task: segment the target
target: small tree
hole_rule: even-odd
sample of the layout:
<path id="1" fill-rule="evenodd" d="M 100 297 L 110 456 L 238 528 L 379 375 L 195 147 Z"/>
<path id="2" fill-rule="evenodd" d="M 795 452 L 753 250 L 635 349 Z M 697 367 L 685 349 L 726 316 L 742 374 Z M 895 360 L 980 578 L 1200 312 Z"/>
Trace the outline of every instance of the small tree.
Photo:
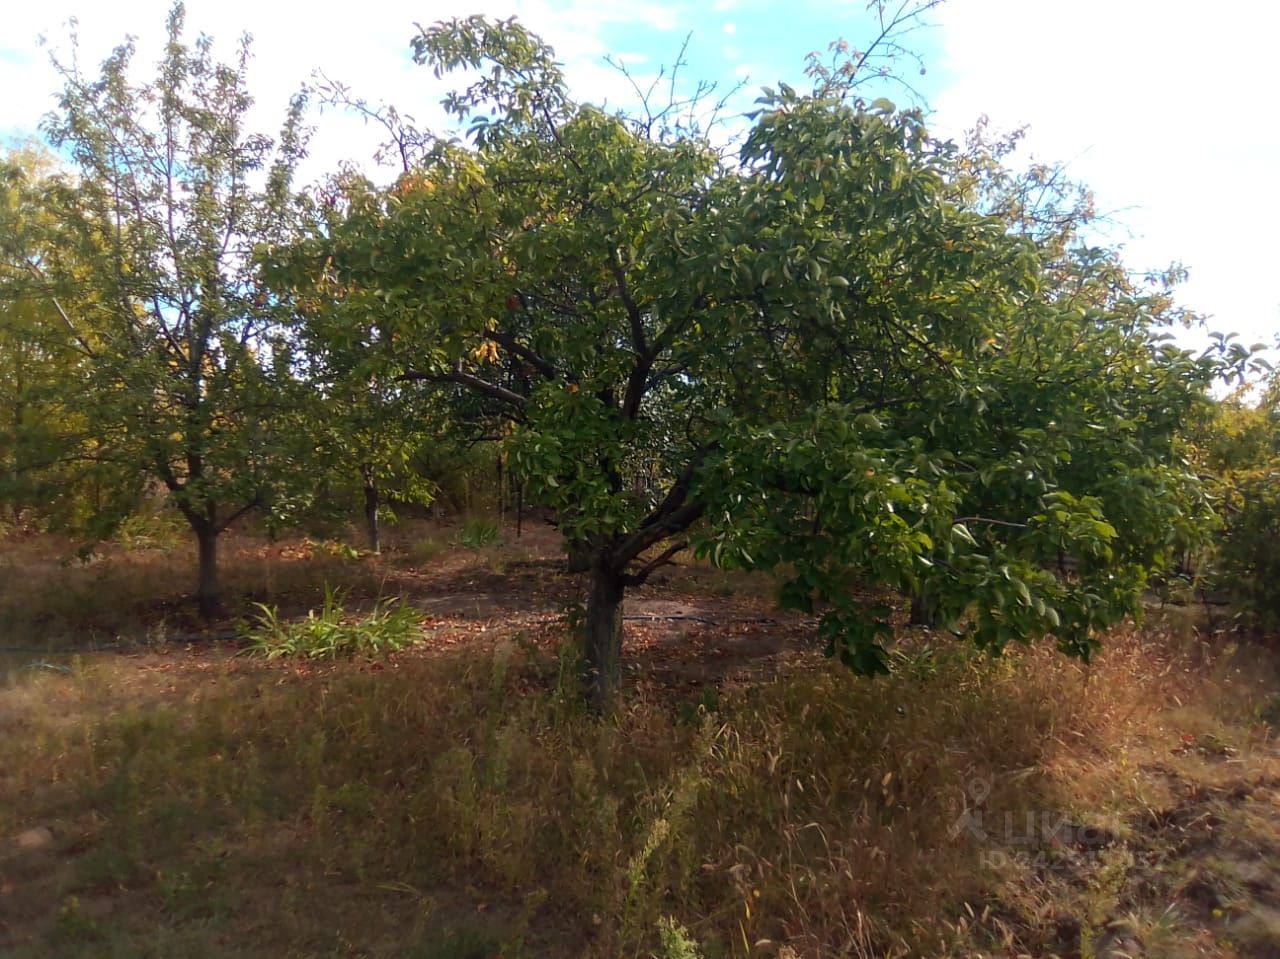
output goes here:
<path id="1" fill-rule="evenodd" d="M 295 368 L 309 391 L 304 402 L 298 403 L 295 443 L 300 445 L 299 462 L 305 461 L 313 478 L 308 502 L 295 504 L 300 512 L 350 514 L 352 502 L 358 498 L 368 549 L 375 554 L 381 551 L 381 517 L 394 503 L 426 506 L 434 500 L 435 485 L 418 471 L 418 459 L 439 444 L 440 432 L 446 421 L 437 398 L 410 384 L 399 383 L 367 360 L 369 345 L 347 340 L 337 331 L 326 327 L 323 316 L 303 308 L 304 321 Z M 316 335 L 328 328 L 329 340 Z"/>
<path id="2" fill-rule="evenodd" d="M 930 139 L 920 114 L 854 96 L 864 58 L 815 69 L 816 91 L 768 90 L 737 157 L 722 156 L 697 127 L 609 113 L 572 101 L 550 49 L 515 23 L 473 19 L 437 24 L 414 39 L 416 56 L 437 71 L 473 70 L 474 83 L 445 102 L 470 128 L 472 149 L 439 137 L 393 190 L 368 192 L 326 227 L 279 257 L 276 279 L 292 297 L 323 296 L 324 281 L 345 291 L 335 304 L 400 378 L 466 389 L 516 424 L 511 453 L 531 497 L 552 510 L 571 550 L 590 571 L 585 634 L 587 694 L 603 709 L 619 680 L 623 594 L 689 546 L 721 565 L 788 570 L 782 602 L 820 612 L 829 651 L 862 673 L 886 669 L 887 610 L 858 605 L 850 586 L 867 581 L 936 595 L 943 619 L 988 647 L 1047 633 L 1081 656 L 1092 652 L 1092 632 L 1136 608 L 1141 577 L 1165 555 L 1147 548 L 1132 562 L 1129 546 L 1183 508 L 1177 497 L 1148 497 L 1132 529 L 1111 522 L 1109 501 L 1079 472 L 1061 468 L 1069 457 L 1108 463 L 1118 484 L 1164 473 L 1170 462 L 1158 405 L 1199 391 L 1209 367 L 1152 342 L 1153 303 L 1108 289 L 1112 258 L 1069 257 L 1088 295 L 1069 296 L 1074 279 L 1056 268 L 1062 254 L 982 202 L 954 146 Z M 1080 576 L 1061 580 L 1041 568 L 1046 558 L 1066 552 L 1082 559 Z M 1150 439 L 1144 452 L 1105 459 L 1108 445 Z M 1135 413 L 1148 419 L 1147 432 L 1125 426 Z M 1088 393 L 1088 406 L 1053 414 Z M 1136 375 L 1112 376 L 1127 363 Z"/>
<path id="3" fill-rule="evenodd" d="M 248 39 L 231 65 L 217 63 L 206 36 L 189 45 L 183 40 L 184 7 L 177 3 L 167 19 L 167 42 L 154 80 L 134 82 L 132 41 L 118 47 L 91 80 L 76 65 L 54 61 L 65 82 L 58 109 L 45 121 L 49 137 L 78 167 L 78 178 L 63 180 L 47 197 L 59 225 L 58 241 L 75 255 L 76 273 L 50 269 L 48 291 L 59 296 L 79 341 L 89 342 L 88 330 L 102 344 L 89 350 L 79 396 L 91 427 L 95 461 L 114 479 L 117 508 L 100 511 L 99 533 L 119 518 L 148 482 L 158 482 L 190 525 L 199 545 L 199 608 L 206 617 L 218 611 L 217 536 L 240 516 L 269 502 L 281 475 L 272 423 L 292 376 L 286 363 L 273 363 L 274 308 L 258 283 L 250 255 L 254 243 L 283 239 L 292 213 L 291 176 L 303 149 L 299 100 L 292 105 L 279 142 L 246 129 Z"/>

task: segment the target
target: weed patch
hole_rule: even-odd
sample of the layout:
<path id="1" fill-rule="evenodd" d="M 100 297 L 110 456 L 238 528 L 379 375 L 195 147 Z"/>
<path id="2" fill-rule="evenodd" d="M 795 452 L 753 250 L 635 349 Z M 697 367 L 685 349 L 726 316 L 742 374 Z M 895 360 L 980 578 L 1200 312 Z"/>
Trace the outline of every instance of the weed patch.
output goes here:
<path id="1" fill-rule="evenodd" d="M 405 649 L 421 636 L 421 618 L 417 611 L 396 601 L 379 601 L 369 613 L 354 616 L 343 609 L 344 591 L 326 588 L 323 607 L 309 610 L 304 618 L 292 621 L 282 619 L 276 607 L 259 603 L 256 622 L 243 625 L 241 631 L 248 652 L 272 659 L 284 657 L 304 657 L 310 659 L 331 659 L 346 656 L 372 657 Z"/>
<path id="2" fill-rule="evenodd" d="M 467 519 L 458 534 L 458 543 L 466 549 L 480 549 L 500 544 L 503 538 L 501 528 L 497 522 L 483 518 L 472 517 Z"/>

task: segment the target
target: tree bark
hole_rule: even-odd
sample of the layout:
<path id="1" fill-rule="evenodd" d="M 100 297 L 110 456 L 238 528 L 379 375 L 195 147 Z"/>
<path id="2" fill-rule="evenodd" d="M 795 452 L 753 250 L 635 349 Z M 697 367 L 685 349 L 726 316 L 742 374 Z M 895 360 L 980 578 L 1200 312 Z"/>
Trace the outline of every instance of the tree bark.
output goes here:
<path id="1" fill-rule="evenodd" d="M 932 628 L 937 626 L 937 614 L 936 605 L 931 594 L 927 591 L 922 591 L 912 595 L 909 624 L 915 626 L 920 626 Z"/>
<path id="2" fill-rule="evenodd" d="M 622 574 L 603 563 L 597 563 L 593 568 L 586 612 L 584 652 L 584 684 L 587 703 L 592 710 L 599 714 L 606 713 L 612 704 L 621 679 L 621 654 L 624 588 Z"/>
<path id="3" fill-rule="evenodd" d="M 198 605 L 201 616 L 207 620 L 217 618 L 222 612 L 219 590 L 217 568 L 217 545 L 218 531 L 213 524 L 199 524 L 195 529 L 198 545 Z"/>
<path id="4" fill-rule="evenodd" d="M 593 556 L 591 544 L 569 540 L 566 544 L 567 557 L 566 562 L 566 571 L 571 574 L 583 573 L 593 568 Z"/>
<path id="5" fill-rule="evenodd" d="M 503 459 L 500 451 L 495 458 L 496 495 L 498 515 L 500 525 L 505 525 L 505 520 L 507 504 L 506 488 L 504 484 L 505 473 L 503 465 Z"/>
<path id="6" fill-rule="evenodd" d="M 379 491 L 376 478 L 370 468 L 366 467 L 362 470 L 364 499 L 364 513 L 368 542 L 370 551 L 375 554 L 380 554 L 380 528 L 378 518 L 378 511 L 380 502 Z"/>

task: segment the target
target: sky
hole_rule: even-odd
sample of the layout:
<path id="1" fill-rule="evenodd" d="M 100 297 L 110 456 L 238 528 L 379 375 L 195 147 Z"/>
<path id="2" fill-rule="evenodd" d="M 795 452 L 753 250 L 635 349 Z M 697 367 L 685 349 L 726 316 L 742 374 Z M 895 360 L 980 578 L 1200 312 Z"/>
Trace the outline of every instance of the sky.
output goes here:
<path id="1" fill-rule="evenodd" d="M 1208 328 L 1273 346 L 1280 331 L 1280 288 L 1274 282 L 1280 248 L 1280 130 L 1275 106 L 1280 89 L 1274 46 L 1280 36 L 1280 5 L 1249 0 L 1071 0 L 946 0 L 906 42 L 923 63 L 902 62 L 898 70 L 922 95 L 934 131 L 957 138 L 983 114 L 997 131 L 1029 127 L 1019 159 L 1065 163 L 1071 178 L 1088 183 L 1109 220 L 1105 241 L 1123 246 L 1125 262 L 1133 270 L 1160 270 L 1178 261 L 1190 272 L 1178 300 L 1208 318 Z M 425 125 L 444 126 L 438 102 L 445 87 L 408 57 L 415 24 L 474 13 L 517 17 L 554 46 L 577 98 L 623 106 L 633 101 L 630 84 L 605 58 L 623 63 L 642 85 L 688 41 L 685 78 L 716 80 L 723 92 L 744 81 L 729 113 L 746 110 L 762 86 L 782 80 L 803 87 L 804 56 L 843 36 L 855 47 L 874 33 L 865 0 L 625 0 L 505 0 L 481 5 L 463 0 L 368 0 L 362 5 L 319 0 L 300 7 L 261 0 L 188 0 L 187 32 L 210 34 L 220 55 L 230 58 L 241 33 L 254 36 L 250 79 L 260 129 L 277 128 L 289 96 L 320 69 L 372 102 L 390 102 Z M 77 18 L 81 65 L 91 70 L 128 34 L 137 37 L 140 65 L 156 60 L 169 0 L 45 0 L 10 6 L 0 28 L 0 139 L 37 135 L 42 115 L 54 107 L 59 82 L 48 58 L 70 56 L 69 19 Z M 307 172 L 316 178 L 344 161 L 367 164 L 379 137 L 357 119 L 330 112 L 318 118 Z M 1206 340 L 1203 332 L 1179 337 L 1190 346 Z M 906 91 L 886 91 L 901 103 Z"/>

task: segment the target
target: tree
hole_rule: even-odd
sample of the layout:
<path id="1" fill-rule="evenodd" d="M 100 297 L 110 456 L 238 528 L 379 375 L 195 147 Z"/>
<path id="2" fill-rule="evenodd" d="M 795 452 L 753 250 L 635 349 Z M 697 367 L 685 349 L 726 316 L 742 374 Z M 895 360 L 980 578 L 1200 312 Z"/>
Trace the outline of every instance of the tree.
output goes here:
<path id="1" fill-rule="evenodd" d="M 299 460 L 308 462 L 313 479 L 306 502 L 296 504 L 296 512 L 322 512 L 321 499 L 328 503 L 330 511 L 349 512 L 352 499 L 358 497 L 369 551 L 381 552 L 381 515 L 395 502 L 428 505 L 434 497 L 434 484 L 419 472 L 416 459 L 439 443 L 442 427 L 447 423 L 437 398 L 409 384 L 397 382 L 367 360 L 371 345 L 361 341 L 359 328 L 330 325 L 331 316 L 320 302 L 298 304 L 294 367 L 309 395 L 297 405 L 298 427 L 294 439 L 306 448 L 299 450 Z"/>
<path id="2" fill-rule="evenodd" d="M 1189 431 L 1195 448 L 1197 465 L 1205 472 L 1222 521 L 1210 558 L 1208 578 L 1245 603 L 1245 607 L 1260 624 L 1271 627 L 1280 622 L 1280 594 L 1275 587 L 1280 574 L 1280 379 L 1273 371 L 1251 402 L 1245 387 L 1208 408 Z"/>
<path id="3" fill-rule="evenodd" d="M 686 547 L 723 565 L 788 570 L 781 598 L 786 605 L 818 611 L 829 651 L 864 674 L 886 669 L 887 609 L 861 607 L 849 587 L 868 582 L 935 595 L 943 620 L 987 647 L 1052 632 L 1065 649 L 1088 656 L 1094 631 L 1136 608 L 1141 576 L 1165 554 L 1129 546 L 1184 507 L 1177 497 L 1149 496 L 1133 530 L 1110 520 L 1111 499 L 1063 465 L 1069 456 L 1096 461 L 1127 429 L 1129 416 L 1150 414 L 1149 435 L 1162 441 L 1159 405 L 1196 393 L 1208 368 L 1152 341 L 1153 303 L 1108 287 L 1114 260 L 1075 253 L 1062 273 L 1063 253 L 984 205 L 955 147 L 930 138 L 919 113 L 855 95 L 864 56 L 830 67 L 814 65 L 815 91 L 766 90 L 738 156 L 721 155 L 697 126 L 655 122 L 663 113 L 611 114 L 571 99 L 550 48 L 514 22 L 473 18 L 437 24 L 414 38 L 416 57 L 440 73 L 466 69 L 475 82 L 445 100 L 459 120 L 470 121 L 470 148 L 439 136 L 393 190 L 369 190 L 323 230 L 276 254 L 273 275 L 286 297 L 321 297 L 325 282 L 344 291 L 333 303 L 399 378 L 469 391 L 516 425 L 511 452 L 531 498 L 552 509 L 569 547 L 590 568 L 584 646 L 588 696 L 598 709 L 607 706 L 619 680 L 623 596 Z M 1106 460 L 1121 485 L 1170 466 L 1158 441 L 1148 451 Z M 1055 577 L 1042 564 L 1065 552 L 1082 560 L 1078 577 Z M 1088 380 L 1089 405 L 1054 418 L 1058 405 L 1074 402 Z"/>
<path id="4" fill-rule="evenodd" d="M 76 274 L 50 267 L 45 290 L 58 296 L 80 342 L 91 329 L 102 344 L 85 350 L 86 376 L 80 394 L 91 426 L 95 460 L 115 479 L 116 508 L 100 511 L 99 532 L 120 518 L 149 482 L 159 482 L 191 528 L 198 542 L 200 611 L 210 617 L 218 608 L 217 536 L 246 512 L 268 504 L 281 478 L 272 421 L 292 376 L 287 364 L 272 357 L 276 309 L 259 284 L 250 256 L 254 244 L 284 237 L 292 212 L 291 177 L 305 144 L 300 124 L 302 100 L 292 103 L 279 143 L 245 128 L 252 101 L 246 90 L 247 37 L 232 64 L 215 63 L 209 38 L 183 42 L 184 7 L 177 3 L 168 17 L 166 46 L 154 80 L 134 83 L 132 41 L 117 47 L 93 80 L 83 75 L 73 59 L 69 66 L 54 59 L 65 83 L 58 108 L 45 122 L 49 140 L 75 163 L 79 176 L 58 181 L 46 200 L 58 223 L 57 243 L 74 254 Z"/>
<path id="5" fill-rule="evenodd" d="M 74 394 L 84 373 L 85 349 L 70 333 L 57 298 L 38 295 L 32 284 L 60 255 L 48 242 L 48 216 L 40 201 L 41 185 L 55 169 L 53 157 L 34 144 L 12 150 L 0 163 L 0 501 L 7 505 L 12 521 L 70 519 L 77 505 L 69 493 L 75 485 L 73 464 L 85 424 L 66 400 Z"/>

